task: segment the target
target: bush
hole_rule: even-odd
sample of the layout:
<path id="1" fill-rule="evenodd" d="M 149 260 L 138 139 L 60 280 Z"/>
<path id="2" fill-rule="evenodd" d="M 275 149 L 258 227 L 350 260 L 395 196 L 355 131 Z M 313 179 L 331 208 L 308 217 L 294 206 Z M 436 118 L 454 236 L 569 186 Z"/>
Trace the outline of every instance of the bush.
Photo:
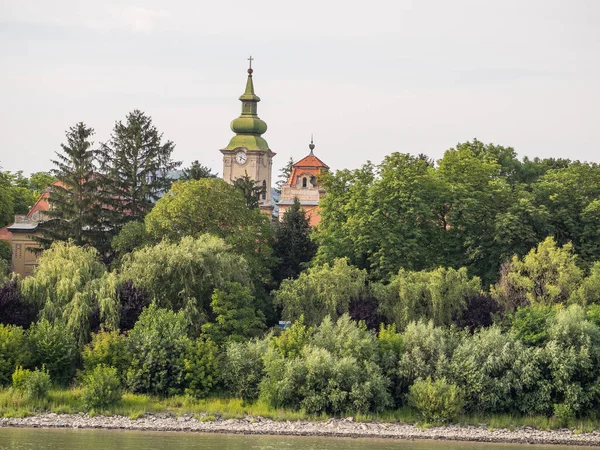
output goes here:
<path id="1" fill-rule="evenodd" d="M 427 323 L 423 322 L 410 323 L 402 335 L 404 350 L 398 364 L 398 384 L 397 389 L 399 394 L 406 394 L 409 388 L 418 378 L 425 379 L 429 377 L 440 378 L 447 375 L 449 370 L 449 363 L 455 348 L 460 342 L 459 336 L 445 328 L 434 326 L 432 321 Z"/>
<path id="2" fill-rule="evenodd" d="M 162 395 L 171 395 L 182 391 L 184 384 L 184 359 L 192 343 L 187 334 L 188 321 L 183 311 L 176 313 L 170 310 L 159 308 L 154 304 L 144 310 L 135 326 L 129 333 L 126 339 L 130 362 L 126 377 L 126 383 L 131 392 L 138 392 Z"/>
<path id="3" fill-rule="evenodd" d="M 17 366 L 22 364 L 26 365 L 29 361 L 29 354 L 25 334 L 22 328 L 10 325 L 0 325 L 0 386 L 5 386 L 11 384 L 11 375 Z"/>
<path id="4" fill-rule="evenodd" d="M 17 391 L 23 392 L 28 399 L 39 400 L 47 398 L 51 383 L 50 375 L 43 367 L 42 370 L 36 369 L 33 371 L 24 369 L 20 366 L 18 366 L 12 376 L 13 386 Z"/>
<path id="5" fill-rule="evenodd" d="M 511 412 L 517 409 L 517 396 L 522 392 L 525 382 L 523 373 L 531 371 L 530 364 L 534 364 L 535 360 L 532 356 L 533 349 L 527 348 L 510 333 L 502 333 L 499 327 L 494 326 L 486 329 L 480 329 L 473 335 L 465 335 L 460 344 L 454 352 L 450 363 L 451 381 L 457 384 L 465 394 L 465 407 L 470 411 L 489 413 Z"/>
<path id="6" fill-rule="evenodd" d="M 257 399 L 259 395 L 259 385 L 263 377 L 264 367 L 262 356 L 266 352 L 270 336 L 262 340 L 253 340 L 242 343 L 234 342 L 228 343 L 225 350 L 224 365 L 221 375 L 225 389 L 231 394 L 246 401 L 252 401 Z"/>
<path id="7" fill-rule="evenodd" d="M 541 346 L 545 345 L 548 339 L 548 326 L 556 314 L 556 308 L 554 307 L 540 305 L 538 306 L 522 307 L 517 309 L 511 318 L 512 328 L 517 338 L 527 345 L 534 346 Z"/>
<path id="8" fill-rule="evenodd" d="M 411 386 L 408 398 L 409 404 L 418 410 L 426 422 L 439 423 L 445 423 L 455 418 L 462 409 L 464 404 L 461 393 L 456 385 L 449 384 L 444 377 L 433 382 L 430 377 L 425 380 L 418 380 Z"/>
<path id="9" fill-rule="evenodd" d="M 108 331 L 102 330 L 97 333 L 93 333 L 91 342 L 86 345 L 82 352 L 83 370 L 88 373 L 93 371 L 95 367 L 101 365 L 114 367 L 120 379 L 122 379 L 129 363 L 127 352 L 125 336 L 116 331 Z"/>
<path id="10" fill-rule="evenodd" d="M 31 327 L 28 332 L 28 339 L 31 350 L 32 361 L 31 362 L 32 366 L 37 367 L 45 366 L 53 381 L 59 384 L 66 385 L 72 377 L 74 373 L 75 358 L 77 357 L 76 346 L 72 333 L 63 326 L 50 324 L 47 320 L 43 319 Z"/>
<path id="11" fill-rule="evenodd" d="M 191 347 L 184 361 L 185 378 L 186 384 L 185 393 L 196 398 L 203 398 L 207 396 L 212 388 L 216 384 L 219 366 L 217 357 L 218 353 L 218 348 L 216 344 L 209 339 L 200 339 L 196 340 L 195 344 Z"/>
<path id="12" fill-rule="evenodd" d="M 120 314 L 119 328 L 123 333 L 133 328 L 144 308 L 150 305 L 149 295 L 144 290 L 134 287 L 132 281 L 128 281 L 121 284 L 118 289 L 118 295 L 121 307 Z"/>
<path id="13" fill-rule="evenodd" d="M 369 411 L 381 411 L 392 404 L 388 390 L 389 382 L 376 363 L 378 356 L 378 346 L 374 335 L 366 329 L 364 324 L 356 325 L 346 313 L 335 324 L 327 317 L 310 337 L 302 325 L 287 330 L 284 335 L 289 332 L 294 339 L 285 339 L 270 347 L 264 358 L 265 368 L 265 376 L 261 385 L 261 396 L 273 407 L 287 407 L 302 409 L 311 414 L 320 414 L 365 413 Z M 299 345 L 286 345 L 295 340 L 297 344 L 306 342 L 299 351 Z"/>
<path id="14" fill-rule="evenodd" d="M 109 407 L 120 401 L 122 394 L 121 386 L 116 368 L 100 364 L 95 367 L 83 377 L 82 385 L 83 389 L 82 398 L 85 407 L 89 409 L 100 409 Z"/>

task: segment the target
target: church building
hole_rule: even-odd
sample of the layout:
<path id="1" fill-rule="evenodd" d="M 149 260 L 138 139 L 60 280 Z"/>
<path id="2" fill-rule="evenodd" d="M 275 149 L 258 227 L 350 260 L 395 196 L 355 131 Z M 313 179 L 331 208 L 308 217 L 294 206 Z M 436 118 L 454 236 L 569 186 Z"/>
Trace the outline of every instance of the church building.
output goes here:
<path id="1" fill-rule="evenodd" d="M 261 136 L 267 131 L 267 124 L 257 116 L 257 104 L 261 99 L 255 94 L 252 76 L 253 70 L 251 66 L 253 57 L 249 57 L 250 64 L 245 91 L 239 99 L 242 103 L 242 111 L 240 116 L 231 122 L 231 128 L 235 135 L 225 148 L 221 150 L 223 157 L 223 179 L 231 184 L 235 183 L 236 179 L 246 176 L 254 180 L 263 188 L 260 200 L 260 206 L 261 212 L 271 217 L 274 209 L 271 199 L 271 187 L 272 159 L 275 154 L 269 147 L 268 142 Z"/>
<path id="2" fill-rule="evenodd" d="M 279 204 L 279 221 L 283 220 L 283 216 L 293 203 L 295 198 L 298 199 L 302 208 L 306 213 L 310 225 L 315 226 L 319 224 L 320 220 L 320 210 L 319 203 L 325 192 L 320 183 L 319 177 L 330 168 L 314 154 L 315 145 L 311 137 L 311 142 L 309 146 L 310 153 L 292 166 L 292 170 L 288 182 L 281 187 L 281 198 Z"/>
<path id="3" fill-rule="evenodd" d="M 252 62 L 253 58 L 249 57 L 250 63 L 245 92 L 239 99 L 242 103 L 242 111 L 240 116 L 231 122 L 231 128 L 235 135 L 221 152 L 223 156 L 223 179 L 233 185 L 238 178 L 247 176 L 263 187 L 260 202 L 261 212 L 272 217 L 274 209 L 271 190 L 272 168 L 272 158 L 276 155 L 262 136 L 267 131 L 267 124 L 257 116 L 257 104 L 260 100 L 254 91 Z M 310 154 L 293 165 L 293 169 L 288 182 L 281 187 L 281 198 L 278 204 L 279 212 L 279 220 L 283 220 L 283 215 L 294 202 L 294 198 L 298 198 L 302 207 L 307 214 L 311 226 L 316 226 L 320 222 L 319 201 L 326 194 L 319 183 L 319 176 L 330 168 L 326 164 L 314 155 L 315 144 L 312 139 L 309 146 Z"/>

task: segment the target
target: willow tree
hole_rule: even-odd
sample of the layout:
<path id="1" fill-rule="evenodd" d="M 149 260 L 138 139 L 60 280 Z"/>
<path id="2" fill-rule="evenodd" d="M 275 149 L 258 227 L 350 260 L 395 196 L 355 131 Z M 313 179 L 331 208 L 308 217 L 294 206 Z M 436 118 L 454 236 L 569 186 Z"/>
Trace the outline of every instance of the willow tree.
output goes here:
<path id="1" fill-rule="evenodd" d="M 297 320 L 303 315 L 307 325 L 318 325 L 327 316 L 331 316 L 334 320 L 348 311 L 352 302 L 363 299 L 367 293 L 366 282 L 367 274 L 365 270 L 361 270 L 348 264 L 347 259 L 336 259 L 331 266 L 326 263 L 322 265 L 313 267 L 301 273 L 297 279 L 287 279 L 282 282 L 279 290 L 274 291 L 274 300 L 276 304 L 283 308 L 282 316 L 286 320 Z"/>
<path id="2" fill-rule="evenodd" d="M 206 234 L 197 238 L 185 237 L 178 242 L 163 241 L 156 245 L 139 249 L 124 258 L 119 278 L 121 282 L 131 281 L 133 286 L 146 292 L 158 307 L 171 309 L 177 311 L 183 310 L 196 330 L 210 319 L 212 315 L 210 307 L 211 297 L 215 289 L 225 289 L 229 282 L 237 282 L 245 286 L 251 286 L 250 270 L 246 259 L 237 253 L 220 238 Z"/>
<path id="3" fill-rule="evenodd" d="M 98 312 L 108 328 L 115 329 L 119 322 L 119 306 L 116 300 L 116 286 L 113 275 L 107 273 L 106 268 L 100 261 L 98 252 L 94 248 L 77 246 L 70 242 L 55 242 L 49 249 L 43 252 L 38 260 L 39 264 L 32 276 L 26 278 L 22 281 L 21 288 L 24 298 L 38 309 L 40 319 L 47 319 L 50 323 L 62 325 L 72 333 L 81 346 L 89 337 L 91 318 Z"/>
<path id="4" fill-rule="evenodd" d="M 450 268 L 439 268 L 431 271 L 409 271 L 402 269 L 393 277 L 388 285 L 377 290 L 377 297 L 379 301 L 381 311 L 388 320 L 396 324 L 399 329 L 404 329 L 410 322 L 420 320 L 432 320 L 435 325 L 450 325 L 455 317 L 460 317 L 466 307 L 468 298 L 481 293 L 481 280 L 477 277 L 469 278 L 466 268 L 457 270 Z"/>

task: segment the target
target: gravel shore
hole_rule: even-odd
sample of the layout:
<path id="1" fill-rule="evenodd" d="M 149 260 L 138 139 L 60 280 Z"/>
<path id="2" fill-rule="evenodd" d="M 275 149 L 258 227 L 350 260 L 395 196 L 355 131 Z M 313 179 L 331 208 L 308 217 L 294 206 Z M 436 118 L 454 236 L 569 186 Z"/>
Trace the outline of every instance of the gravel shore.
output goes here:
<path id="1" fill-rule="evenodd" d="M 224 420 L 217 417 L 216 420 L 197 419 L 192 415 L 177 417 L 167 414 L 148 414 L 138 419 L 132 419 L 120 416 L 101 416 L 91 417 L 86 414 L 59 414 L 50 413 L 41 415 L 23 418 L 0 418 L 0 427 L 67 428 L 112 429 L 150 431 L 174 431 L 220 433 L 311 436 L 355 437 L 406 439 L 426 439 L 506 443 L 579 445 L 600 446 L 600 431 L 576 434 L 570 430 L 562 430 L 544 431 L 526 427 L 510 430 L 505 429 L 491 430 L 485 427 L 465 426 L 449 426 L 421 429 L 411 425 L 394 423 L 356 422 L 352 417 L 341 419 L 330 419 L 326 421 L 275 421 L 260 417 L 247 417 L 243 419 L 230 419 Z"/>

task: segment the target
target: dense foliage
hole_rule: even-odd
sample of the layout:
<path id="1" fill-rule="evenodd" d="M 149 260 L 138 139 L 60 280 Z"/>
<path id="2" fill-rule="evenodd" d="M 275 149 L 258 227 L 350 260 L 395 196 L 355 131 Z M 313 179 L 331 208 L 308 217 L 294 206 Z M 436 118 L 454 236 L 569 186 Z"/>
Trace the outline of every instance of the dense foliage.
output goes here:
<path id="1" fill-rule="evenodd" d="M 425 421 L 445 422 L 461 414 L 543 414 L 566 422 L 573 417 L 600 417 L 600 192 L 600 167 L 566 160 L 517 159 L 514 149 L 475 141 L 457 145 L 436 162 L 423 155 L 391 154 L 380 164 L 325 175 L 321 225 L 313 230 L 297 201 L 278 224 L 271 224 L 256 208 L 262 194 L 248 178 L 235 188 L 195 162 L 173 186 L 165 173 L 177 165 L 171 158 L 173 143 L 163 141 L 147 116 L 135 110 L 101 149 L 98 169 L 111 200 L 83 201 L 59 230 L 65 235 L 42 253 L 35 273 L 24 279 L 0 273 L 0 384 L 43 399 L 51 384 L 78 383 L 88 409 L 101 409 L 118 402 L 123 391 L 155 395 L 232 396 L 251 402 L 258 400 L 273 408 L 291 408 L 311 414 L 346 415 L 403 407 L 415 407 Z M 95 176 L 80 184 L 72 177 L 87 177 L 95 154 L 88 140 L 92 131 L 82 124 L 65 147 L 58 179 L 76 187 L 57 195 L 55 203 L 75 208 L 78 191 L 95 186 Z M 39 173 L 27 180 L 19 174 L 0 173 L 0 221 L 8 222 L 12 213 L 26 209 L 27 195 L 52 180 Z M 110 224 L 111 249 L 88 238 L 93 228 L 79 214 L 99 206 Z M 283 328 L 271 327 L 279 318 L 292 324 Z"/>

